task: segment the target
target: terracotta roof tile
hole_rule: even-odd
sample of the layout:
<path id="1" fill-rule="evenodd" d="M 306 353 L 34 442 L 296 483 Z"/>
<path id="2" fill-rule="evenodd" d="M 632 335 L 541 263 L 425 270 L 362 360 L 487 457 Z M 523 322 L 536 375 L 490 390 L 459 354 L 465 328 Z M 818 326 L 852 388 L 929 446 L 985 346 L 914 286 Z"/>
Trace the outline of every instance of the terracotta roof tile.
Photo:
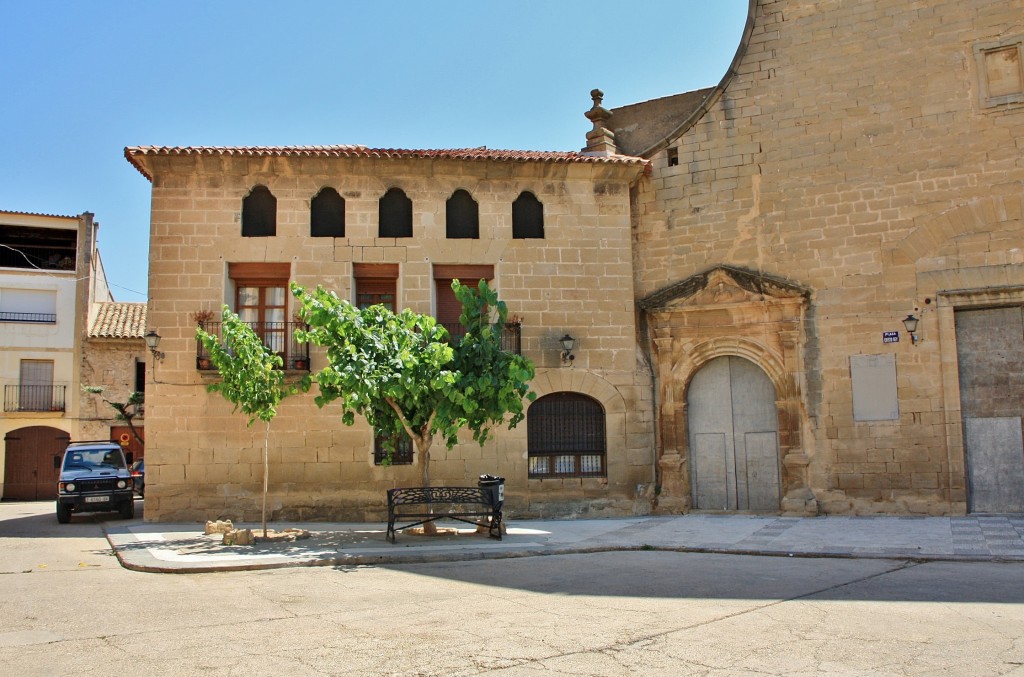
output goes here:
<path id="1" fill-rule="evenodd" d="M 408 158 L 524 162 L 625 164 L 647 165 L 647 160 L 627 155 L 595 156 L 577 152 L 508 150 L 490 149 L 485 147 L 446 149 L 391 149 L 373 148 L 357 145 L 338 145 L 336 146 L 230 147 L 191 146 L 184 147 L 146 146 L 126 147 L 124 152 L 127 160 L 148 179 L 152 178 L 141 165 L 139 158 L 146 156 L 184 156 L 189 155 L 230 156 L 339 157 L 403 159 Z"/>
<path id="2" fill-rule="evenodd" d="M 54 214 L 8 210 L 0 210 L 0 214 L 6 214 L 26 216 L 37 216 L 51 218 L 57 218 L 78 220 L 76 219 L 80 218 L 76 215 L 68 215 Z"/>
<path id="3" fill-rule="evenodd" d="M 145 303 L 106 302 L 98 304 L 98 311 L 95 319 L 89 331 L 89 336 L 93 338 L 143 338 L 146 330 L 147 307 Z"/>

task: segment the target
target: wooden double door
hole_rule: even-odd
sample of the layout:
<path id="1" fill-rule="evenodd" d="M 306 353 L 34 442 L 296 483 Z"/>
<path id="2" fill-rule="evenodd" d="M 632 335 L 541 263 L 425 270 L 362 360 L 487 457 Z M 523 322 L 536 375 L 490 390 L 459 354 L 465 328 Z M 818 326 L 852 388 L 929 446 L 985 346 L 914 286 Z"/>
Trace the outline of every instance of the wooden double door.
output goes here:
<path id="1" fill-rule="evenodd" d="M 69 434 L 62 430 L 46 426 L 29 426 L 12 431 L 5 436 L 5 454 L 3 498 L 9 500 L 48 500 L 56 498 L 61 457 L 70 440 Z"/>
<path id="2" fill-rule="evenodd" d="M 781 491 L 777 409 L 774 386 L 765 373 L 753 362 L 739 357 L 727 356 L 712 359 L 695 374 L 688 389 L 687 402 L 693 504 L 695 509 L 727 511 L 778 511 L 780 505 Z"/>

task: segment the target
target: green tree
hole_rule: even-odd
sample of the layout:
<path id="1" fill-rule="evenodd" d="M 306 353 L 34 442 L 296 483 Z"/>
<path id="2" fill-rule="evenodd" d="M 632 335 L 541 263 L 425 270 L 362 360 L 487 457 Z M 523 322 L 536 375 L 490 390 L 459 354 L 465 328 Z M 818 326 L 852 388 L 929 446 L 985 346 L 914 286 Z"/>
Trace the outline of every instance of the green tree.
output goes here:
<path id="1" fill-rule="evenodd" d="M 248 427 L 258 420 L 265 422 L 263 465 L 262 525 L 263 537 L 267 536 L 266 508 L 269 479 L 269 439 L 270 425 L 283 398 L 298 391 L 299 386 L 287 384 L 283 366 L 283 359 L 267 346 L 249 325 L 224 306 L 222 313 L 221 338 L 208 333 L 198 326 L 196 333 L 219 372 L 222 381 L 207 386 L 208 391 L 218 393 L 235 405 L 234 411 L 240 411 L 249 417 Z"/>
<path id="2" fill-rule="evenodd" d="M 314 376 L 320 393 L 316 398 L 318 407 L 339 400 L 344 424 L 351 425 L 356 415 L 362 415 L 378 435 L 394 438 L 404 432 L 415 444 L 423 485 L 430 486 L 430 450 L 435 436 L 440 436 L 450 449 L 457 443 L 459 430 L 467 427 L 482 446 L 495 426 L 504 424 L 511 429 L 525 417 L 523 399 L 534 400 L 528 384 L 534 375 L 533 365 L 521 356 L 502 350 L 501 335 L 508 309 L 483 279 L 477 287 L 462 286 L 456 279 L 452 286 L 463 307 L 461 319 L 467 334 L 453 345 L 446 330 L 434 318 L 407 310 L 395 313 L 380 305 L 360 309 L 319 287 L 312 293 L 293 283 L 292 292 L 300 302 L 302 319 L 310 325 L 310 331 L 298 333 L 300 339 L 325 347 L 328 365 Z"/>
<path id="3" fill-rule="evenodd" d="M 106 388 L 102 386 L 82 386 L 83 392 L 97 395 L 116 412 L 116 419 L 124 422 L 137 442 L 144 448 L 145 444 L 134 424 L 135 419 L 143 415 L 145 399 L 144 392 L 134 391 L 129 394 L 126 401 L 122 402 L 109 399 L 104 396 Z"/>

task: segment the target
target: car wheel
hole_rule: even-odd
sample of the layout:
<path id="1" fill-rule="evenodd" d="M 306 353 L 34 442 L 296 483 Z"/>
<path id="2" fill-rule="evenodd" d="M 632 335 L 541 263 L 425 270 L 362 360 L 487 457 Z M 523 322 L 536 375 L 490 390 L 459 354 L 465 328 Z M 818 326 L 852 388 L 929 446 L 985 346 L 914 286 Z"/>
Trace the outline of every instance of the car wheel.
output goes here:
<path id="1" fill-rule="evenodd" d="M 61 524 L 66 524 L 70 522 L 71 516 L 71 510 L 69 506 L 63 505 L 59 501 L 56 505 L 56 511 L 57 521 Z"/>
<path id="2" fill-rule="evenodd" d="M 128 500 L 121 505 L 119 509 L 120 516 L 124 519 L 132 519 L 134 516 L 134 500 Z"/>

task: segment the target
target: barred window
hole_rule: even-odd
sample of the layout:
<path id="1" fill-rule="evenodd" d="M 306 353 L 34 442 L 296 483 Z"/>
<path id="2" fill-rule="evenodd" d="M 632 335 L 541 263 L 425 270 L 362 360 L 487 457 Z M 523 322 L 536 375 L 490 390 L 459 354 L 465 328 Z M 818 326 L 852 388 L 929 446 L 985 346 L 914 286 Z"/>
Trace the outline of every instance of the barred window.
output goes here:
<path id="1" fill-rule="evenodd" d="M 374 446 L 374 465 L 409 465 L 413 463 L 413 447 L 411 438 L 407 434 L 403 433 L 398 438 L 394 450 L 391 454 L 390 463 L 387 462 L 388 452 L 384 446 L 385 438 L 376 436 Z"/>
<path id="2" fill-rule="evenodd" d="M 558 392 L 537 399 L 529 408 L 527 414 L 529 470 L 529 478 L 586 477 L 607 477 L 605 418 L 603 408 L 599 402 L 583 394 L 570 392 Z"/>

